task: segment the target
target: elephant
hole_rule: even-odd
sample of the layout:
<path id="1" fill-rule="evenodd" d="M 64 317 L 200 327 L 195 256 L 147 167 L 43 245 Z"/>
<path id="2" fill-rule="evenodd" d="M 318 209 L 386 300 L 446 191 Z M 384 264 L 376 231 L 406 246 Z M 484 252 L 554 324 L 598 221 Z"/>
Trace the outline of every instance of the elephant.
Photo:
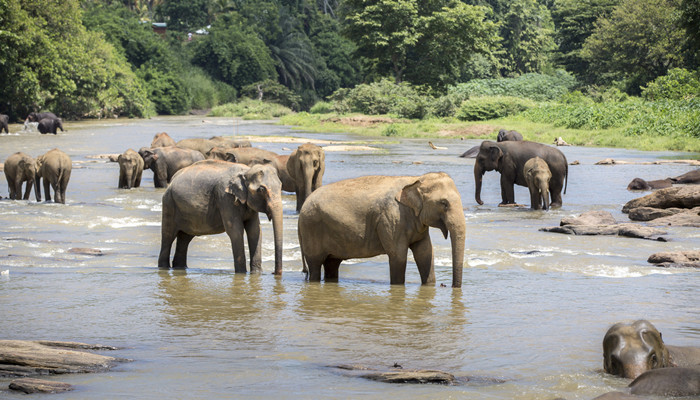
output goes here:
<path id="1" fill-rule="evenodd" d="M 286 192 L 295 192 L 296 188 L 296 183 L 291 177 L 287 169 L 287 167 L 290 155 L 275 155 L 274 157 L 268 158 L 253 157 L 247 165 L 251 166 L 257 164 L 271 164 L 276 169 L 279 178 L 282 184 L 282 190 Z"/>
<path id="2" fill-rule="evenodd" d="M 549 185 L 552 175 L 546 162 L 539 157 L 535 157 L 528 160 L 525 164 L 523 172 L 528 187 L 530 192 L 531 202 L 531 208 L 537 210 L 541 209 L 548 210 L 550 201 L 549 198 Z"/>
<path id="3" fill-rule="evenodd" d="M 337 280 L 339 267 L 342 261 L 353 258 L 367 258 L 386 253 L 389 258 L 390 284 L 405 284 L 407 253 L 411 248 L 423 285 L 435 284 L 433 250 L 428 227 L 438 227 L 446 238 L 450 235 L 452 250 L 452 287 L 461 287 L 465 247 L 466 224 L 460 195 L 452 178 L 444 172 L 425 174 L 421 176 L 367 176 L 343 180 L 318 188 L 305 201 L 298 218 L 298 234 L 304 268 L 310 281 L 320 281 L 322 264 L 326 281 Z"/>
<path id="4" fill-rule="evenodd" d="M 251 147 L 251 144 L 249 140 L 237 140 L 226 138 L 219 136 L 212 136 L 209 140 L 216 143 L 216 145 L 237 148 Z"/>
<path id="5" fill-rule="evenodd" d="M 497 142 L 510 141 L 521 141 L 523 140 L 523 136 L 519 132 L 512 130 L 510 130 L 500 129 L 498 134 L 497 137 Z"/>
<path id="6" fill-rule="evenodd" d="M 159 147 L 163 147 L 176 146 L 176 142 L 165 132 L 161 132 L 156 134 L 155 134 L 150 147 L 152 148 Z"/>
<path id="7" fill-rule="evenodd" d="M 42 112 L 38 113 L 36 112 L 32 112 L 31 111 L 25 120 L 25 123 L 30 122 L 38 122 L 45 118 L 58 119 L 58 118 L 54 113 L 50 112 Z"/>
<path id="8" fill-rule="evenodd" d="M 270 163 L 277 171 L 278 177 L 282 183 L 282 190 L 289 192 L 295 192 L 295 183 L 287 171 L 288 155 L 279 155 L 271 151 L 257 148 L 247 147 L 237 147 L 215 146 L 206 154 L 207 159 L 214 159 L 238 163 L 250 166 L 257 164 L 263 164 Z"/>
<path id="9" fill-rule="evenodd" d="M 50 186 L 54 191 L 54 202 L 65 204 L 65 195 L 72 169 L 72 162 L 69 156 L 64 152 L 58 149 L 53 149 L 42 155 L 37 158 L 37 180 L 43 177 L 43 184 L 45 196 L 47 201 L 51 201 Z M 41 201 L 41 194 L 39 193 L 37 201 Z"/>
<path id="10" fill-rule="evenodd" d="M 481 145 L 476 145 L 478 146 L 474 146 L 460 155 L 461 158 L 474 158 L 478 155 Z"/>
<path id="11" fill-rule="evenodd" d="M 118 156 L 117 161 L 120 168 L 118 188 L 123 189 L 127 189 L 140 187 L 140 184 L 144 167 L 144 159 L 137 152 L 132 149 L 128 149 L 122 154 Z"/>
<path id="12" fill-rule="evenodd" d="M 183 139 L 177 142 L 176 141 L 176 146 L 180 148 L 195 150 L 200 152 L 204 156 L 214 147 L 218 145 L 218 143 L 209 139 L 201 138 L 189 138 L 187 139 Z"/>
<path id="13" fill-rule="evenodd" d="M 316 190 L 322 186 L 322 180 L 325 169 L 325 151 L 320 147 L 311 143 L 307 143 L 299 146 L 290 156 L 287 165 L 287 171 L 292 180 L 295 182 L 296 202 L 296 211 L 300 211 L 306 199 Z"/>
<path id="14" fill-rule="evenodd" d="M 700 168 L 695 170 L 691 171 L 676 177 L 669 179 L 675 184 L 700 184 Z"/>
<path id="15" fill-rule="evenodd" d="M 700 348 L 665 345 L 660 332 L 648 320 L 638 320 L 630 324 L 618 323 L 609 328 L 603 339 L 604 367 L 605 372 L 627 378 L 635 379 L 643 373 L 656 368 L 679 367 L 691 367 L 700 365 Z"/>
<path id="16" fill-rule="evenodd" d="M 61 118 L 44 118 L 39 121 L 38 125 L 38 129 L 41 134 L 53 133 L 54 135 L 57 134 L 57 130 L 60 129 L 63 133 L 64 131 Z"/>
<path id="17" fill-rule="evenodd" d="M 275 263 L 274 274 L 280 276 L 282 271 L 283 231 L 283 213 L 281 195 L 281 184 L 274 169 L 267 165 L 257 165 L 250 167 L 244 165 L 217 160 L 204 160 L 196 163 L 180 171 L 174 178 L 163 196 L 162 223 L 162 240 L 158 263 L 160 269 L 170 269 L 170 256 L 173 240 L 178 239 L 172 263 L 172 268 L 187 268 L 187 251 L 189 243 L 195 236 L 215 234 L 226 232 L 230 239 L 233 253 L 235 273 L 246 273 L 246 263 L 243 236 L 247 236 L 250 255 L 250 268 L 253 273 L 261 273 L 261 260 L 262 238 L 259 217 L 260 212 L 265 213 L 272 222 L 273 227 L 275 254 Z"/>
<path id="18" fill-rule="evenodd" d="M 540 157 L 547 163 L 552 175 L 550 182 L 551 207 L 556 208 L 562 206 L 562 188 L 565 194 L 568 181 L 568 163 L 563 153 L 557 148 L 535 142 L 525 141 L 508 141 L 497 143 L 490 141 L 483 141 L 479 153 L 476 158 L 474 168 L 474 174 L 476 186 L 475 193 L 476 202 L 482 206 L 483 202 L 480 198 L 483 174 L 487 171 L 495 170 L 501 173 L 500 183 L 502 200 L 501 205 L 514 204 L 515 202 L 513 185 L 528 186 L 523 173 L 525 163 L 531 158 Z"/>
<path id="19" fill-rule="evenodd" d="M 659 189 L 671 187 L 673 182 L 672 182 L 671 178 L 660 180 L 645 181 L 644 179 L 639 178 L 635 178 L 628 184 L 627 190 L 635 190 L 646 191 Z"/>
<path id="20" fill-rule="evenodd" d="M 0 132 L 1 134 L 4 129 L 5 133 L 9 133 L 9 116 L 4 114 L 0 114 Z"/>
<path id="21" fill-rule="evenodd" d="M 38 202 L 40 200 L 39 181 L 38 183 L 36 161 L 30 156 L 21 152 L 16 152 L 8 157 L 5 161 L 3 166 L 4 172 L 9 188 L 9 198 L 15 200 L 23 199 L 28 201 L 32 188 L 33 184 L 35 188 L 35 195 Z M 24 196 L 22 196 L 22 183 L 26 181 L 26 186 Z"/>
<path id="22" fill-rule="evenodd" d="M 630 392 L 635 395 L 670 396 L 677 397 L 700 396 L 700 365 L 691 368 L 663 368 L 650 370 L 643 373 L 634 380 L 630 385 Z"/>
<path id="23" fill-rule="evenodd" d="M 139 149 L 139 155 L 144 159 L 144 169 L 151 169 L 154 174 L 154 186 L 157 188 L 163 188 L 168 185 L 177 171 L 198 161 L 204 160 L 204 156 L 199 151 L 172 146 L 167 147 L 145 148 Z"/>

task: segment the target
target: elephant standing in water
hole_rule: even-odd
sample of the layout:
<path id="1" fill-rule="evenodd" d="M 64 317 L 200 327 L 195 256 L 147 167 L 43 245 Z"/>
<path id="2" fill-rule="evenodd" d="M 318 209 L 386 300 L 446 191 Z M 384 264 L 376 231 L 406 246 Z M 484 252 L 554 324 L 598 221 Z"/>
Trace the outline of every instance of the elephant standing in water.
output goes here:
<path id="1" fill-rule="evenodd" d="M 39 121 L 37 128 L 40 133 L 43 134 L 51 133 L 55 135 L 57 134 L 57 130 L 60 129 L 63 133 L 64 131 L 61 118 L 44 118 Z"/>
<path id="2" fill-rule="evenodd" d="M 206 155 L 208 159 L 222 160 L 251 166 L 257 164 L 264 164 L 269 163 L 277 170 L 278 176 L 282 183 L 282 190 L 289 192 L 295 192 L 295 183 L 287 171 L 287 166 L 290 155 L 281 155 L 264 149 L 248 147 L 237 147 L 215 146 Z"/>
<path id="3" fill-rule="evenodd" d="M 539 157 L 529 159 L 525 164 L 523 172 L 525 176 L 527 185 L 529 189 L 531 200 L 531 208 L 537 210 L 541 209 L 548 210 L 550 202 L 549 197 L 549 184 L 552 175 L 546 162 Z"/>
<path id="4" fill-rule="evenodd" d="M 0 114 L 0 132 L 1 134 L 4 129 L 5 133 L 9 133 L 9 116 L 4 114 Z"/>
<path id="5" fill-rule="evenodd" d="M 260 212 L 265 213 L 273 223 L 275 255 L 275 275 L 282 275 L 283 225 L 283 215 L 281 195 L 281 184 L 273 167 L 266 165 L 256 165 L 252 167 L 218 160 L 205 160 L 197 163 L 180 171 L 174 178 L 163 196 L 162 227 L 162 240 L 158 263 L 159 268 L 165 269 L 170 268 L 170 254 L 173 241 L 177 238 L 177 242 L 172 264 L 173 268 L 187 268 L 187 248 L 194 236 L 215 234 L 226 232 L 231 241 L 235 272 L 246 273 L 246 265 L 244 241 L 244 231 L 248 241 L 251 272 L 261 273 L 261 262 L 262 240 L 259 217 Z"/>
<path id="6" fill-rule="evenodd" d="M 42 177 L 45 196 L 47 201 L 51 201 L 50 186 L 54 191 L 54 202 L 65 204 L 65 195 L 72 169 L 72 162 L 69 156 L 64 152 L 58 149 L 54 149 L 37 158 L 37 180 Z M 41 201 L 41 194 L 39 193 L 37 201 Z"/>
<path id="7" fill-rule="evenodd" d="M 337 280 L 339 267 L 342 261 L 353 258 L 367 258 L 386 253 L 389 258 L 391 284 L 404 284 L 408 249 L 412 251 L 423 284 L 435 284 L 433 250 L 428 227 L 438 227 L 446 238 L 450 235 L 452 248 L 452 287 L 461 287 L 465 245 L 466 225 L 461 198 L 453 180 L 446 173 L 429 173 L 421 176 L 368 176 L 340 181 L 319 188 L 306 199 L 298 218 L 298 233 L 304 266 L 308 268 L 308 278 L 312 281 L 320 281 L 322 264 L 325 280 Z"/>
<path id="8" fill-rule="evenodd" d="M 117 161 L 120 168 L 118 188 L 123 189 L 127 189 L 140 187 L 140 184 L 144 167 L 144 160 L 137 152 L 132 149 L 128 149 L 122 154 L 118 156 Z"/>
<path id="9" fill-rule="evenodd" d="M 500 129 L 498 134 L 497 137 L 497 142 L 510 141 L 522 141 L 523 139 L 523 135 L 518 132 L 514 130 L 510 130 Z"/>
<path id="10" fill-rule="evenodd" d="M 176 146 L 176 142 L 165 132 L 161 132 L 154 135 L 154 137 L 150 146 L 151 148 L 162 147 Z"/>
<path id="11" fill-rule="evenodd" d="M 287 171 L 292 180 L 295 182 L 296 202 L 296 210 L 300 211 L 305 201 L 310 195 L 314 191 L 322 186 L 322 180 L 325 169 L 325 151 L 320 147 L 311 143 L 307 143 L 300 146 L 291 154 L 287 163 Z"/>
<path id="12" fill-rule="evenodd" d="M 25 124 L 28 122 L 38 122 L 45 118 L 58 119 L 60 118 L 53 113 L 51 112 L 41 112 L 39 113 L 35 112 L 31 112 L 31 114 L 30 112 L 25 120 Z"/>
<path id="13" fill-rule="evenodd" d="M 21 199 L 28 200 L 32 189 L 33 184 L 35 187 L 35 195 L 38 202 L 40 199 L 39 183 L 36 174 L 37 174 L 36 161 L 30 156 L 20 151 L 9 156 L 5 161 L 3 167 L 9 189 L 9 198 L 13 200 L 19 200 Z M 26 181 L 26 187 L 24 195 L 22 197 L 22 183 Z"/>
<path id="14" fill-rule="evenodd" d="M 139 155 L 144 159 L 144 167 L 152 170 L 154 174 L 153 180 L 155 188 L 162 188 L 168 185 L 177 171 L 190 165 L 198 161 L 204 160 L 204 156 L 199 151 L 170 146 L 172 147 L 144 148 L 139 149 Z"/>
<path id="15" fill-rule="evenodd" d="M 562 207 L 562 189 L 566 194 L 566 182 L 568 178 L 568 164 L 565 156 L 559 149 L 539 143 L 527 141 L 508 141 L 497 143 L 490 141 L 483 141 L 479 153 L 476 158 L 474 168 L 474 174 L 476 186 L 475 193 L 476 202 L 482 206 L 481 193 L 482 177 L 486 171 L 497 170 L 501 175 L 500 183 L 501 187 L 502 205 L 515 204 L 514 193 L 514 185 L 527 186 L 524 173 L 524 165 L 531 158 L 540 157 L 547 163 L 552 175 L 550 183 L 551 207 Z"/>

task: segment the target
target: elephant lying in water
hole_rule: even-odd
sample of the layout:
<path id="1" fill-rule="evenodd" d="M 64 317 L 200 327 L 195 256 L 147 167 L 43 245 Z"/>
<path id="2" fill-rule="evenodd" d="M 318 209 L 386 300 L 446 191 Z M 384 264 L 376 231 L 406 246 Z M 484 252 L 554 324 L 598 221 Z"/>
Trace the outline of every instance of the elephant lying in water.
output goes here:
<path id="1" fill-rule="evenodd" d="M 353 258 L 365 258 L 387 253 L 389 259 L 391 284 L 404 284 L 408 251 L 411 248 L 423 284 L 435 284 L 433 250 L 428 227 L 438 227 L 446 238 L 450 235 L 452 248 L 452 287 L 461 287 L 465 246 L 466 224 L 460 195 L 453 180 L 446 173 L 430 173 L 420 176 L 368 176 L 345 180 L 319 187 L 306 200 L 298 217 L 298 232 L 304 266 L 308 266 L 308 277 L 310 281 L 320 281 L 322 264 L 325 272 L 324 280 L 337 280 L 339 267 L 342 261 Z"/>
<path id="2" fill-rule="evenodd" d="M 243 240 L 244 232 L 248 240 L 251 272 L 261 272 L 262 237 L 259 218 L 259 212 L 265 213 L 273 223 L 275 254 L 275 275 L 282 275 L 283 219 L 281 193 L 281 184 L 274 169 L 267 165 L 256 165 L 252 167 L 218 160 L 205 160 L 194 164 L 178 172 L 163 196 L 162 227 L 162 240 L 158 263 L 159 268 L 166 269 L 170 267 L 170 254 L 173 241 L 177 240 L 172 266 L 176 268 L 187 268 L 187 246 L 195 236 L 215 234 L 226 232 L 230 239 L 233 253 L 235 272 L 246 273 L 245 249 Z"/>
<path id="3" fill-rule="evenodd" d="M 634 178 L 628 185 L 627 190 L 636 190 L 645 191 L 666 188 L 671 187 L 673 183 L 670 178 L 662 180 L 657 180 L 647 181 L 643 179 L 639 178 Z"/>

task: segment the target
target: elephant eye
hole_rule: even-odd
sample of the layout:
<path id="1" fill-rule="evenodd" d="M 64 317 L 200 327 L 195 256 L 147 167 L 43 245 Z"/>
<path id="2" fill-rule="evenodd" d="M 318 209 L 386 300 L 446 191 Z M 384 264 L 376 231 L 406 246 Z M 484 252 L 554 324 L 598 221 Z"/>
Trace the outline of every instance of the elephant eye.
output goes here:
<path id="1" fill-rule="evenodd" d="M 442 199 L 441 201 L 440 199 L 440 203 L 445 209 L 449 208 L 449 203 L 446 199 Z"/>
<path id="2" fill-rule="evenodd" d="M 655 353 L 650 355 L 650 359 L 649 359 L 652 369 L 657 368 L 658 368 L 658 360 L 656 355 Z"/>

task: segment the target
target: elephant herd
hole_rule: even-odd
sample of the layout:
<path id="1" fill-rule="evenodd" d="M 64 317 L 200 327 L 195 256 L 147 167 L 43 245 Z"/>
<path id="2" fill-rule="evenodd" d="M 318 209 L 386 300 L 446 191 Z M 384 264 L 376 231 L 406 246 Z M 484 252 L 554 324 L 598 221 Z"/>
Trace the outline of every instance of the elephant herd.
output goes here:
<path id="1" fill-rule="evenodd" d="M 53 149 L 35 159 L 25 153 L 19 152 L 12 154 L 6 159 L 3 167 L 9 189 L 9 198 L 15 200 L 28 200 L 33 186 L 35 190 L 35 197 L 37 201 L 41 201 L 40 181 L 43 177 L 44 194 L 47 201 L 51 200 L 50 188 L 54 189 L 54 202 L 59 203 L 65 203 L 65 195 L 72 169 L 72 161 L 66 153 L 58 149 Z M 22 195 L 22 185 L 26 182 L 24 195 Z"/>

